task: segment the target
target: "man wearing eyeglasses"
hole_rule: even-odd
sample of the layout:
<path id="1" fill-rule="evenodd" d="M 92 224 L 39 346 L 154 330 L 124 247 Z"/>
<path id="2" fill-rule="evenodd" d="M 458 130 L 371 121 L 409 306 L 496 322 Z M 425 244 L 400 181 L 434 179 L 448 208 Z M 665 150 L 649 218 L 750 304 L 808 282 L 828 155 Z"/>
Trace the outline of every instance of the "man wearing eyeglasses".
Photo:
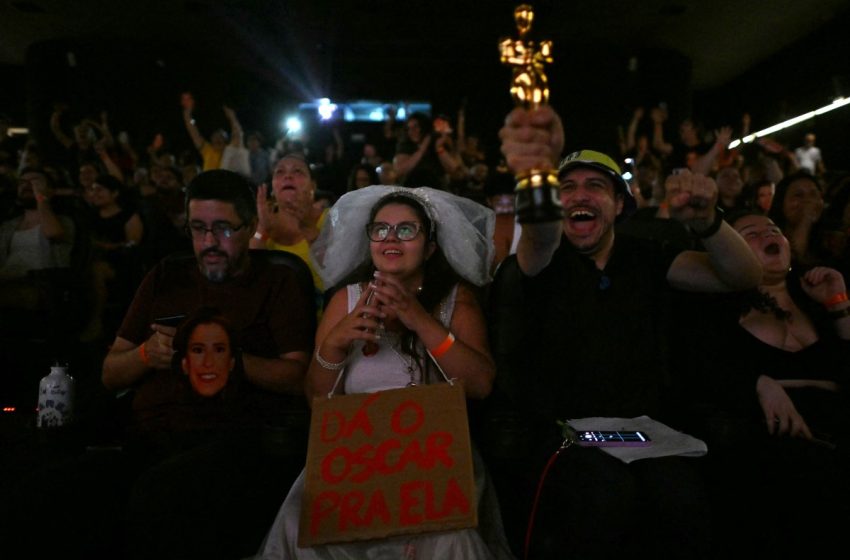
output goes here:
<path id="1" fill-rule="evenodd" d="M 120 390 L 132 387 L 152 370 L 168 370 L 171 366 L 171 339 L 176 331 L 175 326 L 157 324 L 156 318 L 184 314 L 203 304 L 220 306 L 244 334 L 252 335 L 243 339 L 246 374 L 251 382 L 261 388 L 279 393 L 300 394 L 302 378 L 306 370 L 313 333 L 308 327 L 312 322 L 299 314 L 309 311 L 309 304 L 300 300 L 301 296 L 287 270 L 279 270 L 271 277 L 263 270 L 257 270 L 262 264 L 249 258 L 249 243 L 257 228 L 256 208 L 250 183 L 230 171 L 202 172 L 187 188 L 187 231 L 191 237 L 196 263 L 183 262 L 177 267 L 167 259 L 148 274 L 138 291 L 104 363 L 103 382 L 109 389 Z M 249 350 L 261 344 L 265 347 L 253 353 Z"/>
<path id="2" fill-rule="evenodd" d="M 157 469 L 154 477 L 147 470 L 141 491 L 136 481 L 129 515 L 133 520 L 133 547 L 143 547 L 150 557 L 162 557 L 160 552 L 186 551 L 186 558 L 215 546 L 245 547 L 228 549 L 233 558 L 250 554 L 262 538 L 266 515 L 272 516 L 304 461 L 308 413 L 302 387 L 315 333 L 315 316 L 310 295 L 304 292 L 290 267 L 273 264 L 248 248 L 257 227 L 255 192 L 249 180 L 229 170 L 212 170 L 200 174 L 187 186 L 186 201 L 187 215 L 186 230 L 191 239 L 195 259 L 167 257 L 147 274 L 136 294 L 103 365 L 102 382 L 112 391 L 133 389 L 133 429 L 158 452 L 173 452 L 173 441 L 181 442 L 180 467 Z M 238 451 L 185 458 L 185 441 L 194 446 L 196 433 L 210 434 L 221 427 L 220 415 L 211 420 L 211 406 L 187 399 L 180 370 L 173 367 L 173 339 L 178 327 L 164 318 L 187 315 L 203 305 L 220 308 L 238 335 L 245 382 L 237 386 L 237 407 L 230 406 L 240 417 Z M 269 442 L 251 437 L 259 433 L 265 439 L 272 432 L 275 442 L 285 444 L 272 458 L 263 453 Z M 197 488 L 206 488 L 207 476 L 212 489 L 227 480 L 228 490 L 198 499 Z M 242 424 L 249 424 L 248 438 L 242 438 Z M 224 534 L 229 535 L 227 544 L 217 542 Z M 140 531 L 152 533 L 147 539 Z"/>

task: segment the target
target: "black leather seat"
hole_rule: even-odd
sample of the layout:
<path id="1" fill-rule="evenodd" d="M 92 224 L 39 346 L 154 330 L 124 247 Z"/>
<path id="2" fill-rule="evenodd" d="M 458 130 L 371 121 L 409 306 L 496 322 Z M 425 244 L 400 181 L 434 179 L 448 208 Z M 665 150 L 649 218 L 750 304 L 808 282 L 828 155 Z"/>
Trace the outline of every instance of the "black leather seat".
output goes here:
<path id="1" fill-rule="evenodd" d="M 316 292 L 311 271 L 308 265 L 298 255 L 285 251 L 265 249 L 251 249 L 250 253 L 255 256 L 259 257 L 273 264 L 278 264 L 290 267 L 295 273 L 300 287 L 308 297 L 311 303 L 314 312 L 317 312 Z"/>

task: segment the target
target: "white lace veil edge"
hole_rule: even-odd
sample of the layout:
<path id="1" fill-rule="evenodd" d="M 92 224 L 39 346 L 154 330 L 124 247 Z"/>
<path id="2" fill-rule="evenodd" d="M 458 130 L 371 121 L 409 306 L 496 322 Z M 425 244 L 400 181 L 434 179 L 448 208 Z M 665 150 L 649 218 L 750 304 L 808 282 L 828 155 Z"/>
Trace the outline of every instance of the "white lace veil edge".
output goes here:
<path id="1" fill-rule="evenodd" d="M 495 253 L 493 238 L 495 226 L 495 214 L 493 210 L 470 199 L 428 187 L 410 188 L 398 186 L 374 185 L 346 193 L 330 208 L 323 227 L 318 237 L 311 246 L 310 252 L 313 264 L 327 288 L 334 287 L 369 259 L 369 242 L 365 230 L 372 208 L 384 197 L 391 194 L 401 194 L 417 200 L 425 209 L 436 229 L 437 242 L 450 265 L 461 277 L 477 286 L 483 286 L 492 279 L 490 270 Z"/>

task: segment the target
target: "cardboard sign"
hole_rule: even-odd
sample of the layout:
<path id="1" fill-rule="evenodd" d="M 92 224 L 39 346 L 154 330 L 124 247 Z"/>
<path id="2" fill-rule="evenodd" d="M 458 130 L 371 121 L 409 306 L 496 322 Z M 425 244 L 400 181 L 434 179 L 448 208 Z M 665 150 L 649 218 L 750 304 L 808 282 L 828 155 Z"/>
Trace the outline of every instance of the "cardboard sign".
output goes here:
<path id="1" fill-rule="evenodd" d="M 303 547 L 329 543 L 357 541 L 404 534 L 477 527 L 477 509 L 465 396 L 460 384 L 440 383 L 369 393 L 316 398 L 313 403 L 307 458 L 305 491 L 301 510 L 298 546 Z"/>

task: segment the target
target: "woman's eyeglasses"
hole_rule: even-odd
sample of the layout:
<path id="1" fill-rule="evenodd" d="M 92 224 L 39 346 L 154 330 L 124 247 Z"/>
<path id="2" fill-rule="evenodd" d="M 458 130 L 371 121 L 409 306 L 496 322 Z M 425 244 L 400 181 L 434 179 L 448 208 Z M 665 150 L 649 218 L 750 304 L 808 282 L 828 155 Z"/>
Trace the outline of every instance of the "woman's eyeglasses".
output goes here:
<path id="1" fill-rule="evenodd" d="M 367 224 L 366 229 L 367 235 L 371 241 L 378 242 L 386 240 L 389 236 L 391 232 L 395 232 L 396 237 L 401 241 L 408 241 L 412 240 L 418 235 L 421 230 L 421 225 L 416 222 L 408 222 L 406 221 L 393 225 L 383 222 L 376 222 Z"/>

